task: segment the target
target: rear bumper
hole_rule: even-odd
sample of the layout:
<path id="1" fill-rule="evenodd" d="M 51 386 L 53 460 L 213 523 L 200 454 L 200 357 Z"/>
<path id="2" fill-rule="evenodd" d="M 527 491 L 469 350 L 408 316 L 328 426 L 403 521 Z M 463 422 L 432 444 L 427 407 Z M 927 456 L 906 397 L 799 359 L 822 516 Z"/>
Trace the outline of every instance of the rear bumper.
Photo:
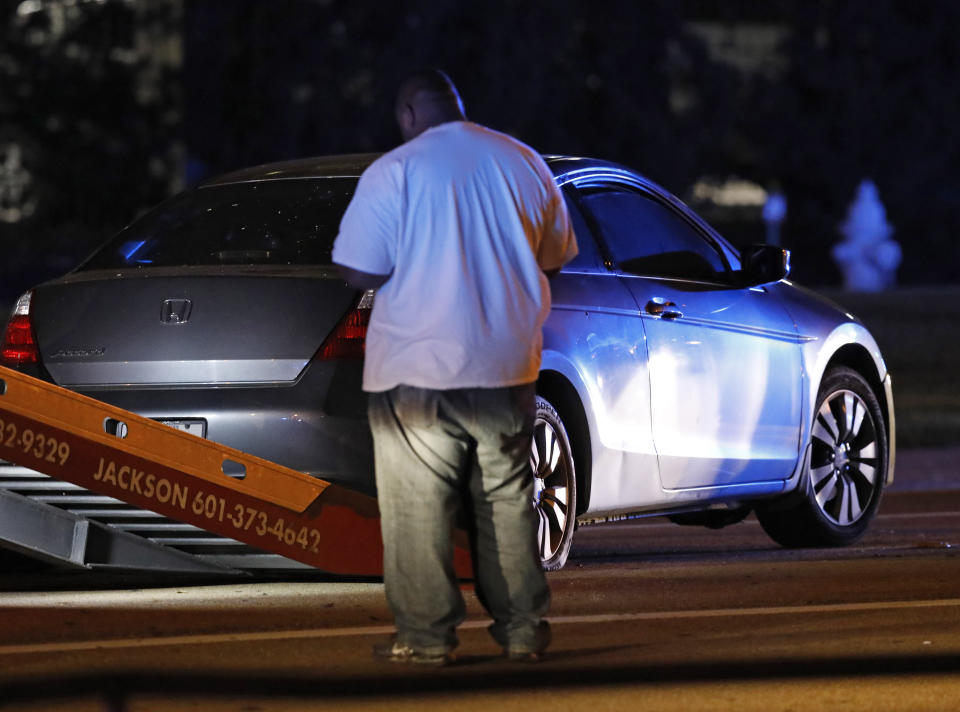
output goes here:
<path id="1" fill-rule="evenodd" d="M 148 388 L 90 389 L 80 393 L 153 419 L 202 419 L 206 424 L 206 438 L 367 494 L 375 494 L 372 439 L 366 415 L 366 396 L 360 388 L 361 362 L 312 363 L 295 384 L 209 388 Z"/>

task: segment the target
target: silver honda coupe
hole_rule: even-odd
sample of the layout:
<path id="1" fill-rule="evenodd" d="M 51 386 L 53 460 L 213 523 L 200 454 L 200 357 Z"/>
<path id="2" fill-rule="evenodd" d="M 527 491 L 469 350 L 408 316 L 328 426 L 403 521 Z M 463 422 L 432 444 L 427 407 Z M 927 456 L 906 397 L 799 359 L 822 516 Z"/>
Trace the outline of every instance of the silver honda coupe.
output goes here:
<path id="1" fill-rule="evenodd" d="M 570 208 L 581 253 L 552 280 L 553 309 L 545 326 L 532 459 L 541 556 L 546 569 L 562 568 L 569 554 L 576 524 L 633 515 L 667 515 L 678 523 L 722 527 L 753 513 L 777 543 L 791 547 L 844 545 L 863 535 L 893 474 L 895 443 L 891 379 L 873 337 L 854 316 L 788 280 L 789 254 L 767 244 L 736 250 L 678 199 L 631 169 L 593 158 L 547 157 Z M 377 295 L 351 290 L 331 263 L 332 242 L 359 175 L 376 155 L 351 155 L 285 162 L 231 173 L 180 194 L 135 221 L 69 273 L 22 295 L 3 334 L 2 364 L 179 428 L 360 491 L 374 493 L 371 448 L 360 381 L 366 324 Z M 48 487 L 20 493 L 202 555 L 232 542 L 198 539 L 136 510 L 75 489 Z M 283 565 L 270 557 L 251 555 L 242 566 Z"/>

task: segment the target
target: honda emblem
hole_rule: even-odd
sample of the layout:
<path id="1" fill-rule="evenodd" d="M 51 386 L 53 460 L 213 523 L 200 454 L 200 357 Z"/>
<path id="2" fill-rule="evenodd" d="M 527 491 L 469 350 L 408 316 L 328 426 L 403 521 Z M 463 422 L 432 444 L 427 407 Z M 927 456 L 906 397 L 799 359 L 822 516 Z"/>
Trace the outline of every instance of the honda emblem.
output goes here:
<path id="1" fill-rule="evenodd" d="M 192 308 L 192 301 L 188 299 L 168 299 L 163 301 L 160 320 L 163 325 L 178 325 L 186 323 L 189 319 Z"/>

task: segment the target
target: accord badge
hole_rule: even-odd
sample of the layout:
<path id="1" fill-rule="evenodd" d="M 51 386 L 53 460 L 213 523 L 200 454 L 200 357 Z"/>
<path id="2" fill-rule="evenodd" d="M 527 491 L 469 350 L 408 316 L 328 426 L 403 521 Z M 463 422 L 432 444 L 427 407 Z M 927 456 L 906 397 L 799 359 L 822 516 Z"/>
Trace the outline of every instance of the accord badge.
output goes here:
<path id="1" fill-rule="evenodd" d="M 80 359 L 104 356 L 106 349 L 102 347 L 90 349 L 62 349 L 51 355 L 51 360 L 61 360 Z"/>

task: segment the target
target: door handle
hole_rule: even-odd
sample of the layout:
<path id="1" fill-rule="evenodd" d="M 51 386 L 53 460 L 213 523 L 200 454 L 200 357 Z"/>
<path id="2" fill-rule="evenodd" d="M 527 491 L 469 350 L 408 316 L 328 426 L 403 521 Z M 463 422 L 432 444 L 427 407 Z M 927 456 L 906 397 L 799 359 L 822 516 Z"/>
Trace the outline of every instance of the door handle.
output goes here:
<path id="1" fill-rule="evenodd" d="M 683 314 L 674 302 L 656 298 L 647 303 L 644 310 L 651 315 L 660 317 L 664 319 L 678 319 L 683 317 Z"/>

